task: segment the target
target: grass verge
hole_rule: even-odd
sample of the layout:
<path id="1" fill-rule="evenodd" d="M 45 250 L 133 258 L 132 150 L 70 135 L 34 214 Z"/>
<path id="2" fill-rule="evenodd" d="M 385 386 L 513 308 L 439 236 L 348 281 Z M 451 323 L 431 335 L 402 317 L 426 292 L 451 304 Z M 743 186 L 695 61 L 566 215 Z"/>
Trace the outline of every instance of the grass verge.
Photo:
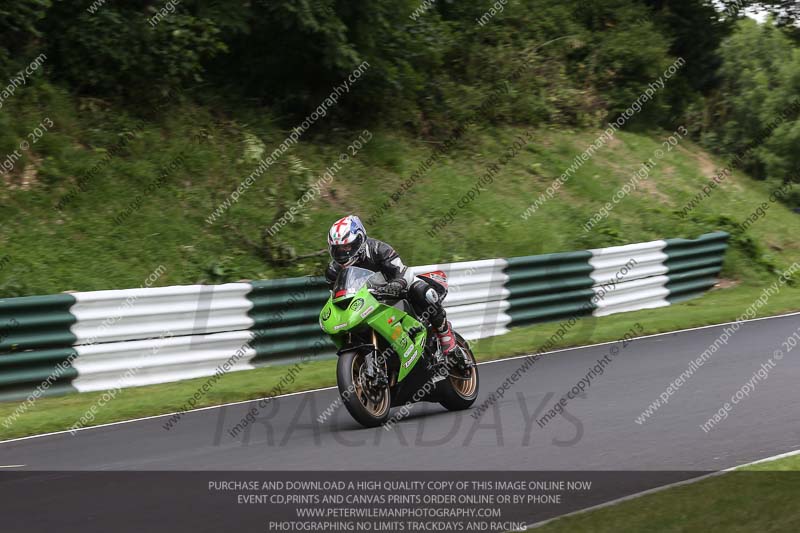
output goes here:
<path id="1" fill-rule="evenodd" d="M 800 454 L 750 466 L 694 483 L 668 489 L 583 514 L 558 519 L 541 527 L 527 530 L 545 533 L 560 533 L 642 531 L 653 533 L 670 533 L 702 531 L 708 533 L 783 532 L 800 531 L 800 510 L 796 503 L 800 493 Z"/>
<path id="2" fill-rule="evenodd" d="M 712 291 L 701 298 L 663 308 L 624 313 L 605 317 L 586 317 L 555 346 L 561 348 L 617 340 L 637 324 L 636 333 L 650 334 L 735 320 L 763 292 L 760 286 L 740 285 L 733 288 Z M 68 429 L 102 397 L 102 391 L 41 399 L 6 428 L 3 423 L 12 414 L 19 404 L 15 402 L 0 403 L 0 440 Z M 97 410 L 93 425 L 178 411 L 207 379 L 198 379 L 121 390 L 114 399 Z M 196 408 L 268 396 L 285 373 L 277 365 L 249 371 L 231 373 L 222 377 L 209 392 L 198 401 Z M 506 335 L 482 340 L 476 344 L 476 356 L 482 361 L 536 352 L 559 327 L 558 322 L 516 328 Z M 307 363 L 284 392 L 293 392 L 335 385 L 335 360 L 323 360 Z M 767 316 L 798 310 L 798 289 L 787 287 L 772 297 L 759 311 L 758 316 Z"/>

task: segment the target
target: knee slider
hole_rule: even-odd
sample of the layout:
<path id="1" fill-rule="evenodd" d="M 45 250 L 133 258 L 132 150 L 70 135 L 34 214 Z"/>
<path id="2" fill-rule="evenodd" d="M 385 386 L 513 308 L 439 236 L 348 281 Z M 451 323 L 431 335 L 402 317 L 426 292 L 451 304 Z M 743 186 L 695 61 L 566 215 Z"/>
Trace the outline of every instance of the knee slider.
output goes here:
<path id="1" fill-rule="evenodd" d="M 425 292 L 425 299 L 428 303 L 433 304 L 438 303 L 440 299 L 437 291 L 432 288 L 428 288 Z"/>

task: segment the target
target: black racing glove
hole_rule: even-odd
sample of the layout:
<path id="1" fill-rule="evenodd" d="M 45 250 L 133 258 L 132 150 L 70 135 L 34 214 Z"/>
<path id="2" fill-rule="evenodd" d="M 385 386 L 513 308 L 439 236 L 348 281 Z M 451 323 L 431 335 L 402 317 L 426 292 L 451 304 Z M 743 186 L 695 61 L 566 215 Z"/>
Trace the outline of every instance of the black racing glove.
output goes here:
<path id="1" fill-rule="evenodd" d="M 382 295 L 388 296 L 396 298 L 401 298 L 405 293 L 406 288 L 404 283 L 401 281 L 392 281 L 381 287 L 376 291 L 377 294 Z"/>

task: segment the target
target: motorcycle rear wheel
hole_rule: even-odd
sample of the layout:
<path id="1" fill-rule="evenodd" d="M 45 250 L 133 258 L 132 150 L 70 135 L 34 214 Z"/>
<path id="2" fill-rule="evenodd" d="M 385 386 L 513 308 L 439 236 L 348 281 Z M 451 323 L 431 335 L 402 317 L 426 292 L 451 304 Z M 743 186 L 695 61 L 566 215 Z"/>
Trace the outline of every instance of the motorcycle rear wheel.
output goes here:
<path id="1" fill-rule="evenodd" d="M 440 404 L 447 409 L 451 411 L 455 411 L 467 409 L 472 406 L 478 395 L 479 387 L 478 366 L 472 366 L 464 371 L 456 367 L 451 368 L 448 377 L 438 383 L 438 390 L 440 397 Z M 467 343 L 460 335 L 456 333 L 456 340 L 459 347 L 465 351 L 469 360 L 476 365 L 476 360 L 472 351 Z"/>

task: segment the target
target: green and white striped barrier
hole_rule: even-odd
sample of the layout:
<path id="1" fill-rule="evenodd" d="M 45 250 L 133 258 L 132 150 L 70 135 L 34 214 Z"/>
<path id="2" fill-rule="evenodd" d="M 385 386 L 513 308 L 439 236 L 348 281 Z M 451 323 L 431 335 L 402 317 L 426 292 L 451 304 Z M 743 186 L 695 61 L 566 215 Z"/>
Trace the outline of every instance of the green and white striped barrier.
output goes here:
<path id="1" fill-rule="evenodd" d="M 557 253 L 508 259 L 506 271 L 508 277 L 510 326 L 514 326 L 586 315 L 602 316 L 622 312 L 666 306 L 678 301 L 698 296 L 713 286 L 721 269 L 729 235 L 723 231 L 703 235 L 696 239 L 669 239 L 575 252 Z"/>
<path id="2" fill-rule="evenodd" d="M 318 313 L 329 293 L 321 277 L 308 277 L 238 283 L 115 290 L 0 299 L 0 324 L 7 324 L 0 337 L 0 401 L 27 397 L 36 388 L 43 394 L 94 391 L 167 382 L 213 375 L 221 370 L 237 371 L 305 356 L 333 355 L 333 344 L 319 332 Z M 454 327 L 469 340 L 505 334 L 509 327 L 585 315 L 601 316 L 626 311 L 663 306 L 702 294 L 717 281 L 729 235 L 718 231 L 693 240 L 672 239 L 583 251 L 413 267 L 414 274 L 441 269 L 449 275 L 450 288 L 445 304 Z"/>
<path id="3" fill-rule="evenodd" d="M 310 277 L 217 285 L 196 285 L 87 292 L 0 300 L 0 322 L 12 323 L 0 341 L 0 398 L 25 396 L 30 388 L 45 384 L 48 393 L 103 390 L 115 386 L 123 377 L 127 386 L 136 386 L 212 375 L 218 367 L 240 351 L 226 371 L 251 369 L 260 364 L 313 351 L 331 350 L 332 344 L 323 338 L 317 324 L 317 314 L 328 295 L 322 278 Z"/>

